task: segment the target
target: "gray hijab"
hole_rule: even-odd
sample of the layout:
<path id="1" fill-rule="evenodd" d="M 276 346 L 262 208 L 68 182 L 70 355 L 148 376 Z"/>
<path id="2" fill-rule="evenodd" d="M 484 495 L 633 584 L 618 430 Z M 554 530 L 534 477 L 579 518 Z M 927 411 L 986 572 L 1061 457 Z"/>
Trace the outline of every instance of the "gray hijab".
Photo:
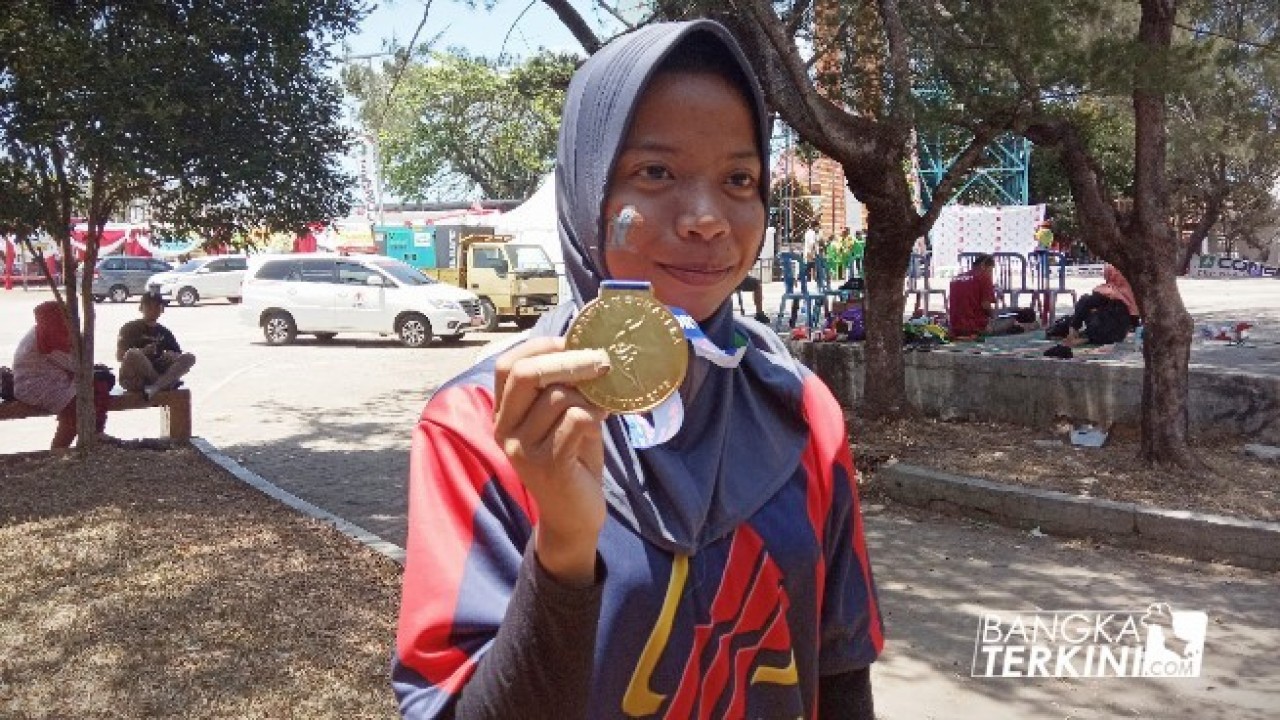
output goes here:
<path id="1" fill-rule="evenodd" d="M 733 531 L 800 471 L 801 456 L 808 437 L 800 404 L 806 371 L 791 356 L 775 334 L 757 323 L 734 318 L 728 299 L 701 327 L 721 347 L 733 347 L 735 332 L 750 343 L 739 367 L 726 370 L 694 355 L 680 392 L 685 408 L 685 422 L 674 438 L 657 447 L 641 450 L 630 448 L 622 421 L 615 417 L 607 421 L 605 491 L 609 504 L 624 521 L 649 541 L 672 552 L 690 554 Z M 729 32 L 714 21 L 652 24 L 613 41 L 589 59 L 576 73 L 569 88 L 559 140 L 556 179 L 558 228 L 574 304 L 566 304 L 540 322 L 534 334 L 564 334 L 577 308 L 596 297 L 603 277 L 602 211 L 610 173 L 640 96 L 663 59 L 681 42 L 718 44 L 743 70 L 754 107 L 764 168 L 768 167 L 768 115 L 749 64 Z M 768 176 L 761 178 L 762 202 L 767 202 Z"/>

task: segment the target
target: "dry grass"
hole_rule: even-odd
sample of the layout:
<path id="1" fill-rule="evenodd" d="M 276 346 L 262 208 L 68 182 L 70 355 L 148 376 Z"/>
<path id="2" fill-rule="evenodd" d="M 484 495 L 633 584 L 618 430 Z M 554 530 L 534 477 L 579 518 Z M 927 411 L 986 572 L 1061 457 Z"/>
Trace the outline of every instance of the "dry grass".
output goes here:
<path id="1" fill-rule="evenodd" d="M 108 447 L 84 461 L 72 456 L 53 457 L 45 453 L 0 457 L 0 643 L 0 718 L 285 718 L 383 718 L 396 716 L 387 678 L 399 592 L 399 567 L 324 525 L 305 518 L 232 479 L 190 448 L 160 451 Z"/>
<path id="2" fill-rule="evenodd" d="M 1114 437 L 1102 448 L 1074 448 L 1066 442 L 1067 427 L 1054 431 L 1039 431 L 1019 426 L 977 422 L 946 422 L 930 419 L 890 422 L 867 422 L 854 418 L 849 425 L 858 469 L 869 473 L 867 492 L 876 493 L 874 470 L 890 458 L 964 475 L 1082 495 L 1138 503 L 1172 509 L 1192 510 L 1280 522 L 1280 466 L 1245 456 L 1240 442 L 1201 443 L 1195 449 L 1207 469 L 1191 473 L 1152 469 L 1137 460 L 1136 437 Z M 1057 447 L 1040 447 L 1036 441 L 1059 441 Z"/>

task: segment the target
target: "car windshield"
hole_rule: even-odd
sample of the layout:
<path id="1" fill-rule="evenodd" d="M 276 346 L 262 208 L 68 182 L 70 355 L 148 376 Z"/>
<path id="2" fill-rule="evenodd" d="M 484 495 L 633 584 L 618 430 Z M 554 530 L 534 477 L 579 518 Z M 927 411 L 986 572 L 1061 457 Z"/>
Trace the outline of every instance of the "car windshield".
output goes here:
<path id="1" fill-rule="evenodd" d="M 518 270 L 553 270 L 554 268 L 549 257 L 543 248 L 537 245 L 515 245 L 507 244 L 506 249 L 511 266 Z"/>
<path id="2" fill-rule="evenodd" d="M 176 268 L 176 272 L 190 273 L 194 272 L 205 264 L 205 260 L 190 260 Z"/>
<path id="3" fill-rule="evenodd" d="M 391 260 L 386 260 L 372 263 L 373 266 L 391 276 L 401 284 L 413 286 L 432 284 L 436 282 L 417 269 L 402 262 Z"/>

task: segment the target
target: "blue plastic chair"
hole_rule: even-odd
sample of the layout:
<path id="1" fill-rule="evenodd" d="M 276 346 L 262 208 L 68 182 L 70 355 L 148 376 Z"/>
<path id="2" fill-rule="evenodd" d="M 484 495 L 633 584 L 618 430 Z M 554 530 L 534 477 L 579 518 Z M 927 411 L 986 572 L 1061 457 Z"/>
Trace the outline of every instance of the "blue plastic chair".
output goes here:
<path id="1" fill-rule="evenodd" d="M 1016 307 L 1022 294 L 1035 292 L 1033 288 L 1027 284 L 1027 262 L 1025 257 L 1016 253 L 990 253 L 995 263 L 993 278 L 997 293 L 997 298 L 1002 301 L 1001 304 L 1011 304 Z M 957 259 L 962 272 L 971 269 L 977 257 L 986 253 L 967 252 L 958 254 Z M 1003 297 L 1009 296 L 1010 303 L 1003 303 Z"/>
<path id="2" fill-rule="evenodd" d="M 810 291 L 805 263 L 799 254 L 794 252 L 783 252 L 777 257 L 782 269 L 784 290 L 774 324 L 780 328 L 787 301 L 792 301 L 792 323 L 794 323 L 796 312 L 802 306 L 805 310 L 810 328 L 816 327 L 823 314 L 818 310 L 826 308 L 826 295 L 819 291 Z"/>
<path id="3" fill-rule="evenodd" d="M 1065 274 L 1067 257 L 1064 253 L 1042 250 L 1037 250 L 1028 255 L 1031 276 L 1035 291 L 1035 306 L 1039 306 L 1039 314 L 1046 326 L 1053 323 L 1056 317 L 1058 298 L 1062 295 L 1070 295 L 1073 310 L 1078 300 L 1076 291 L 1065 286 Z"/>
<path id="4" fill-rule="evenodd" d="M 910 257 L 910 262 L 907 274 L 905 296 L 915 295 L 915 308 L 922 308 L 928 313 L 930 306 L 930 297 L 933 293 L 942 295 L 943 308 L 947 308 L 947 291 L 943 289 L 936 289 L 931 287 L 931 269 L 932 253 L 923 254 L 913 253 Z"/>
<path id="5" fill-rule="evenodd" d="M 1010 296 L 1012 307 L 1019 307 L 1019 300 L 1021 295 L 1034 293 L 1036 289 L 1028 284 L 1028 267 L 1027 258 L 1020 254 L 1009 252 L 997 252 L 992 254 L 996 264 L 995 282 L 1000 294 Z"/>

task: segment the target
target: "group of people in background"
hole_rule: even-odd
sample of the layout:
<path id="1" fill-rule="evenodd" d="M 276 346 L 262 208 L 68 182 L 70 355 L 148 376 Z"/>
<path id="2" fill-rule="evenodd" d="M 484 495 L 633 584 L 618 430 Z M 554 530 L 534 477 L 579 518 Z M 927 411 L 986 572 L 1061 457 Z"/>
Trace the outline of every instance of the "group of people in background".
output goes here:
<path id="1" fill-rule="evenodd" d="M 830 273 L 830 279 L 842 281 L 849 277 L 861 277 L 863 273 L 863 260 L 865 252 L 866 238 L 864 231 L 860 230 L 853 234 L 846 225 L 838 236 L 822 237 L 815 228 L 809 228 L 804 232 L 802 246 L 802 256 L 805 262 L 805 271 L 809 280 L 814 279 L 813 273 L 819 257 L 823 259 Z"/>
<path id="2" fill-rule="evenodd" d="M 16 400 L 57 415 L 57 424 L 50 447 L 55 450 L 68 448 L 78 435 L 76 365 L 73 355 L 71 325 L 62 305 L 56 301 L 45 301 L 34 308 L 35 324 L 19 342 L 13 360 L 13 393 Z M 174 334 L 158 321 L 166 306 L 157 295 L 142 295 L 139 307 L 142 318 L 123 324 L 117 338 L 116 359 L 120 364 L 119 385 L 128 392 L 144 393 L 149 400 L 158 392 L 178 387 L 195 362 L 195 356 L 182 350 Z M 98 366 L 93 383 L 96 432 L 104 437 L 109 397 L 115 383 L 115 377 L 105 366 Z"/>
<path id="3" fill-rule="evenodd" d="M 1030 308 L 1000 307 L 994 280 L 995 260 L 992 255 L 983 254 L 976 257 L 971 267 L 953 278 L 949 286 L 948 317 L 952 339 L 973 340 L 983 336 L 1011 334 L 1040 329 L 1035 312 Z M 1063 318 L 1045 332 L 1048 337 L 1061 339 L 1061 344 L 1045 354 L 1053 357 L 1069 357 L 1070 353 L 1058 348 L 1069 348 L 1085 344 L 1102 345 L 1120 342 L 1140 324 L 1140 310 L 1129 283 L 1115 267 L 1109 264 L 1104 267 L 1103 282 L 1077 302 L 1071 315 Z"/>

